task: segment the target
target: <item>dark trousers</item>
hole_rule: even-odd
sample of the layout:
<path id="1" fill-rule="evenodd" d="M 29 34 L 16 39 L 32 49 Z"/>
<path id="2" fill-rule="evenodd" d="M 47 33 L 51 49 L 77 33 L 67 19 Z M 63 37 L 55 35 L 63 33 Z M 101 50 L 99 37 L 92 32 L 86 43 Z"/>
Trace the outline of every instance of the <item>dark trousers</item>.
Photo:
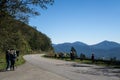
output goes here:
<path id="1" fill-rule="evenodd" d="M 6 60 L 6 65 L 7 63 L 6 70 L 9 68 L 10 68 L 10 60 Z"/>
<path id="2" fill-rule="evenodd" d="M 15 64 L 15 60 L 11 60 L 11 64 L 10 68 L 14 70 Z"/>

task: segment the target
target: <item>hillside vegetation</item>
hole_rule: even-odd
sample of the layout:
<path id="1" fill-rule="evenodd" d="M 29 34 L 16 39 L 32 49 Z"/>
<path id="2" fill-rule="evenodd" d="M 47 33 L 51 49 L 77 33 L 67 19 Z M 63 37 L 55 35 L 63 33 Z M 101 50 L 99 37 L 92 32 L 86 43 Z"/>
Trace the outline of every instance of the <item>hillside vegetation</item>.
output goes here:
<path id="1" fill-rule="evenodd" d="M 33 51 L 48 51 L 53 49 L 51 45 L 51 41 L 50 38 L 49 38 L 44 34 L 40 32 L 36 29 L 22 22 L 16 20 L 10 17 L 2 17 L 4 18 L 0 18 L 0 53 L 6 52 L 5 51 L 5 50 L 13 48 L 12 49 L 20 50 L 21 53 L 29 53 Z"/>

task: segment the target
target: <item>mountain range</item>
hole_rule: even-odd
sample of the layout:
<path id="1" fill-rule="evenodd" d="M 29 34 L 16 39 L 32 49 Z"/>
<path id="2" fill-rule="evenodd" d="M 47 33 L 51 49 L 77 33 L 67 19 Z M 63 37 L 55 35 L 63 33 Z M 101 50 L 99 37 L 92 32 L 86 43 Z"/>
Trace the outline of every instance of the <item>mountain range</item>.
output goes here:
<path id="1" fill-rule="evenodd" d="M 77 41 L 72 43 L 65 43 L 57 44 L 53 44 L 53 47 L 56 53 L 62 52 L 66 53 L 70 53 L 71 47 L 74 47 L 76 50 L 78 56 L 82 53 L 86 55 L 87 57 L 91 57 L 91 54 L 94 53 L 96 58 L 101 58 L 105 57 L 103 58 L 108 59 L 116 57 L 116 59 L 120 60 L 120 44 L 116 42 L 110 41 L 104 40 L 106 41 L 103 41 L 97 44 L 91 45 L 86 44 L 82 42 Z"/>

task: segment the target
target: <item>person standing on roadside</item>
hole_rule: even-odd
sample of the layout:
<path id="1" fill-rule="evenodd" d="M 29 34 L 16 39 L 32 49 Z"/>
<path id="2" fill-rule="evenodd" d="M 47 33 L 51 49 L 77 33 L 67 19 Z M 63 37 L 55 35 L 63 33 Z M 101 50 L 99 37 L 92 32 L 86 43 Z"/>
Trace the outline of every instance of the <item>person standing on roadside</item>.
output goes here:
<path id="1" fill-rule="evenodd" d="M 11 64 L 10 61 L 11 63 L 10 51 L 11 50 L 7 50 L 5 55 L 6 59 L 6 70 L 10 70 L 10 66 Z"/>
<path id="2" fill-rule="evenodd" d="M 15 61 L 17 56 L 16 55 L 16 51 L 13 49 L 11 49 L 10 52 L 11 64 L 10 69 L 14 70 L 15 68 Z"/>
<path id="3" fill-rule="evenodd" d="M 73 54 L 71 50 L 70 55 L 71 60 L 73 60 Z"/>
<path id="4" fill-rule="evenodd" d="M 95 60 L 95 57 L 93 53 L 92 54 L 91 58 L 92 62 L 93 64 Z"/>
<path id="5" fill-rule="evenodd" d="M 76 52 L 72 51 L 71 50 L 70 55 L 71 60 L 75 60 L 75 53 Z"/>

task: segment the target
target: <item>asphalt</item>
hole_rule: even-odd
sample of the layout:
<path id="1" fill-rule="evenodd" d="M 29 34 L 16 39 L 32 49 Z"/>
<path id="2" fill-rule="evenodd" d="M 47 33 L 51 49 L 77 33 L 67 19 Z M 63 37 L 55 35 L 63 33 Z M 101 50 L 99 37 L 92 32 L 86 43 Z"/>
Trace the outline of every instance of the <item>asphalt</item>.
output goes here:
<path id="1" fill-rule="evenodd" d="M 32 55 L 28 55 L 24 56 L 24 58 L 26 61 L 26 63 L 22 65 L 17 67 L 15 70 L 16 71 L 1 71 L 0 74 L 0 80 L 120 80 L 120 69 L 113 69 L 105 67 L 100 67 L 100 66 L 84 64 L 80 64 L 73 62 L 58 60 L 51 59 L 40 57 L 44 54 L 36 54 Z"/>

